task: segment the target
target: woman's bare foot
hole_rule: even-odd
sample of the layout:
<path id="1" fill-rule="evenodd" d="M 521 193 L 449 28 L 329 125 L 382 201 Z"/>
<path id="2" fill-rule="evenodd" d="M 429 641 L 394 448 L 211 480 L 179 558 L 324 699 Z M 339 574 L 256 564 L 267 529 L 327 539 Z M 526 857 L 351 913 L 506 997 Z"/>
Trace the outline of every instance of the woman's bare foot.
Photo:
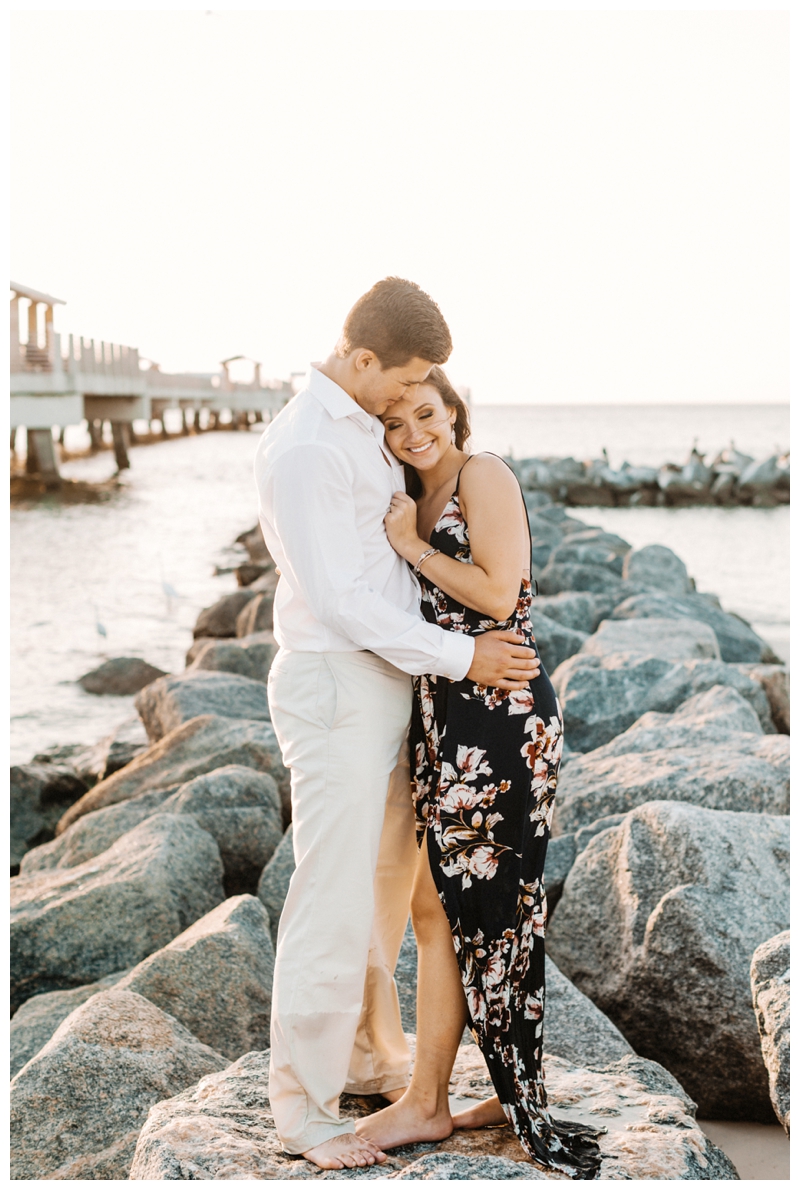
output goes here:
<path id="1" fill-rule="evenodd" d="M 504 1124 L 508 1122 L 497 1095 L 487 1100 L 476 1103 L 475 1107 L 469 1108 L 452 1116 L 454 1128 L 459 1129 L 473 1129 Z"/>
<path id="2" fill-rule="evenodd" d="M 407 1095 L 388 1107 L 358 1121 L 356 1125 L 356 1134 L 384 1150 L 415 1142 L 443 1140 L 450 1136 L 453 1130 L 453 1122 L 447 1105 L 432 1113 L 427 1113 L 417 1104 L 408 1101 Z"/>
<path id="3" fill-rule="evenodd" d="M 303 1153 L 303 1157 L 323 1169 L 335 1169 L 361 1167 L 383 1163 L 387 1156 L 371 1141 L 364 1137 L 356 1136 L 353 1132 L 335 1136 Z"/>

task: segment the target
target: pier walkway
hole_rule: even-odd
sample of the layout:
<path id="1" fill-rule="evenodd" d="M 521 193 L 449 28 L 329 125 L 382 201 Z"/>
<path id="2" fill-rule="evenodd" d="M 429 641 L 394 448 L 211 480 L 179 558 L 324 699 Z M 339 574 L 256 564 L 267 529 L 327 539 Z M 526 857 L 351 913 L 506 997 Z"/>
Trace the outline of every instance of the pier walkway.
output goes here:
<path id="1" fill-rule="evenodd" d="M 239 356 L 223 361 L 219 373 L 162 373 L 158 365 L 140 357 L 138 349 L 54 332 L 53 307 L 64 303 L 60 298 L 11 282 L 10 385 L 10 424 L 13 443 L 18 427 L 27 428 L 27 472 L 57 478 L 59 469 L 52 430 L 87 421 L 93 445 L 101 443 L 103 423 L 110 422 L 118 469 L 129 467 L 127 452 L 134 420 L 161 421 L 167 409 L 180 411 L 185 430 L 191 420 L 203 428 L 213 428 L 226 412 L 235 425 L 270 420 L 294 394 L 289 381 L 261 381 L 261 365 L 255 360 L 253 380 L 249 383 L 231 381 L 229 364 L 246 357 Z M 20 303 L 27 305 L 27 339 L 21 341 Z"/>

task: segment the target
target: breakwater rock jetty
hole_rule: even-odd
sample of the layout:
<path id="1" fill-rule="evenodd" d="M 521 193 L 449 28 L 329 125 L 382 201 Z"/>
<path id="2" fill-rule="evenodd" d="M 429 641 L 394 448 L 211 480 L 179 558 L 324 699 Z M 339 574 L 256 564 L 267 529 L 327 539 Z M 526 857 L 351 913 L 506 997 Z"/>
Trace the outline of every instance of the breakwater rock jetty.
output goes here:
<path id="1" fill-rule="evenodd" d="M 660 467 L 634 466 L 624 461 L 618 469 L 612 467 L 607 456 L 589 460 L 550 457 L 506 460 L 515 471 L 524 489 L 545 502 L 556 500 L 571 506 L 605 506 L 610 507 L 706 505 L 772 507 L 790 502 L 790 462 L 788 452 L 757 460 L 730 446 L 710 461 L 694 447 L 683 464 L 666 463 Z"/>
<path id="2" fill-rule="evenodd" d="M 396 1149 L 381 1168 L 326 1172 L 281 1151 L 268 1101 L 269 1028 L 277 928 L 294 868 L 289 780 L 269 717 L 265 683 L 277 648 L 270 628 L 277 574 L 258 530 L 241 534 L 237 588 L 200 613 L 181 673 L 151 673 L 128 657 L 93 681 L 137 685 L 137 717 L 91 749 L 64 743 L 12 769 L 11 992 L 11 1146 L 13 1179 L 113 1179 L 136 1180 L 378 1178 L 393 1180 L 563 1179 L 526 1158 L 510 1128 L 457 1132 L 445 1141 Z M 704 1134 L 696 1118 L 789 1124 L 788 673 L 765 641 L 710 594 L 698 592 L 681 559 L 660 545 L 636 549 L 543 499 L 532 506 L 533 568 L 541 591 L 531 610 L 538 644 L 564 710 L 565 747 L 545 874 L 548 903 L 547 1009 L 543 1042 L 549 1103 L 554 1115 L 603 1125 L 601 1179 L 738 1180 L 732 1161 Z M 459 1099 L 486 1098 L 492 1088 L 478 1047 L 463 1044 L 449 1088 Z M 409 928 L 396 972 L 404 1026 L 414 1047 L 417 955 Z M 359 1117 L 382 1106 L 379 1098 L 344 1098 L 341 1110 Z"/>

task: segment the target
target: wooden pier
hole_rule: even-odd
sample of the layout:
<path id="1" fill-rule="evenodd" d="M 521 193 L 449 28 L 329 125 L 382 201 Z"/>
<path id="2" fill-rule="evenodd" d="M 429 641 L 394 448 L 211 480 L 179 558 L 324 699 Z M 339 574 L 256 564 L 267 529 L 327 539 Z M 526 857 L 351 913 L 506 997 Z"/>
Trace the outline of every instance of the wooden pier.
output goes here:
<path id="1" fill-rule="evenodd" d="M 220 373 L 162 373 L 158 365 L 140 357 L 138 349 L 71 335 L 64 338 L 54 330 L 54 306 L 66 303 L 54 296 L 11 282 L 10 385 L 10 426 L 13 445 L 17 429 L 24 425 L 27 435 L 27 472 L 58 481 L 58 463 L 53 430 L 63 437 L 63 427 L 87 422 L 93 446 L 100 446 L 104 423 L 110 423 L 118 470 L 129 467 L 127 450 L 132 438 L 132 423 L 136 420 L 162 423 L 167 409 L 180 412 L 185 433 L 191 420 L 196 428 L 214 428 L 226 412 L 237 429 L 253 420 L 269 421 L 294 394 L 290 381 L 262 381 L 260 364 L 254 360 L 254 375 L 251 383 L 233 382 L 228 367 L 241 356 L 222 361 Z M 27 307 L 27 339 L 21 341 L 20 313 L 23 302 Z"/>

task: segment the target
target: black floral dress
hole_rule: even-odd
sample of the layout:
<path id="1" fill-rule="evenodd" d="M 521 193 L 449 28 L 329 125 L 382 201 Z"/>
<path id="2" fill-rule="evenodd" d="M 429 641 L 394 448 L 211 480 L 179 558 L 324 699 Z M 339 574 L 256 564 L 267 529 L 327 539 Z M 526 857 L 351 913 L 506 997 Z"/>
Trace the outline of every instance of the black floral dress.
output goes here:
<path id="1" fill-rule="evenodd" d="M 546 903 L 543 874 L 562 748 L 563 719 L 553 686 L 543 668 L 526 689 L 510 692 L 430 675 L 418 677 L 411 726 L 414 795 L 419 843 L 427 846 L 433 878 L 450 923 L 468 1005 L 470 1029 L 485 1058 L 498 1097 L 527 1154 L 539 1162 L 584 1180 L 596 1177 L 599 1166 L 598 1132 L 590 1127 L 553 1119 L 548 1112 L 542 1069 Z M 531 581 L 523 576 L 516 608 L 509 620 L 499 623 L 455 601 L 422 575 L 422 610 L 426 619 L 446 629 L 476 635 L 492 629 L 516 629 L 536 648 L 529 612 L 532 599 Z M 460 507 L 457 487 L 431 534 L 431 545 L 465 564 L 472 564 L 467 525 Z"/>

